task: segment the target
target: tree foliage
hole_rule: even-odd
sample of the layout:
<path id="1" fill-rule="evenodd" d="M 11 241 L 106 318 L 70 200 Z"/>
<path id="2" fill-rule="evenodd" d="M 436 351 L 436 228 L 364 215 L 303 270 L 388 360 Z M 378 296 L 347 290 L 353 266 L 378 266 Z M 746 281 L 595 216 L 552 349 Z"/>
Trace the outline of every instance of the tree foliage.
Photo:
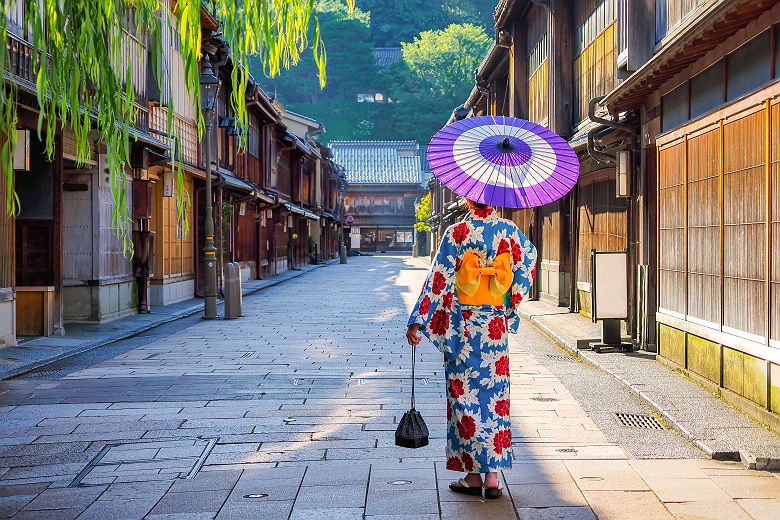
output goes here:
<path id="1" fill-rule="evenodd" d="M 256 57 L 267 75 L 272 77 L 298 63 L 305 49 L 311 47 L 319 84 L 324 87 L 326 55 L 317 18 L 312 16 L 315 0 L 179 0 L 170 3 L 175 12 L 169 13 L 167 0 L 3 0 L 0 4 L 0 64 L 8 71 L 10 57 L 5 43 L 8 36 L 7 15 L 19 2 L 25 6 L 24 26 L 31 28 L 29 37 L 35 50 L 36 93 L 40 112 L 37 132 L 45 142 L 48 155 L 53 156 L 55 134 L 69 126 L 76 137 L 78 161 L 85 162 L 90 152 L 89 131 L 95 129 L 106 148 L 114 202 L 112 219 L 128 254 L 132 252 L 132 243 L 129 239 L 132 222 L 128 205 L 124 168 L 128 161 L 136 114 L 131 62 L 123 58 L 127 42 L 124 31 L 131 31 L 148 44 L 153 75 L 161 89 L 171 76 L 164 68 L 164 47 L 171 44 L 164 38 L 166 26 L 177 27 L 187 90 L 199 100 L 199 60 L 201 56 L 201 4 L 205 5 L 220 22 L 234 61 L 230 101 L 239 127 L 246 129 L 248 118 L 245 102 L 249 76 L 249 57 Z M 13 153 L 17 120 L 16 85 L 4 81 L 0 86 L 0 164 L 7 187 L 13 188 Z M 18 212 L 18 199 L 9 188 L 6 209 L 11 215 Z M 172 127 L 172 108 L 168 113 L 168 128 Z M 355 0 L 344 0 L 351 9 Z M 202 134 L 202 117 L 198 126 Z"/>
<path id="2" fill-rule="evenodd" d="M 294 69 L 284 71 L 276 77 L 265 82 L 266 89 L 279 95 L 285 103 L 301 103 L 316 104 L 323 100 L 346 99 L 354 99 L 359 89 L 376 77 L 376 68 L 370 37 L 370 15 L 357 8 L 350 10 L 342 1 L 332 0 L 319 0 L 315 8 L 319 23 L 321 37 L 328 42 L 328 83 L 323 90 L 319 82 L 319 69 L 313 56 L 306 55 Z M 258 61 L 254 59 L 252 69 L 256 74 L 262 70 Z"/>
<path id="3" fill-rule="evenodd" d="M 415 77 L 417 83 L 422 86 L 424 91 L 434 96 L 444 96 L 449 97 L 461 95 L 471 90 L 474 80 L 474 71 L 490 45 L 490 40 L 483 29 L 471 24 L 453 24 L 442 30 L 434 30 L 424 31 L 410 43 L 402 43 L 404 60 L 409 70 Z"/>
<path id="4" fill-rule="evenodd" d="M 431 232 L 431 226 L 427 221 L 431 216 L 431 203 L 432 197 L 430 192 L 421 198 L 416 214 L 417 221 L 414 227 L 419 232 Z"/>
<path id="5" fill-rule="evenodd" d="M 402 42 L 409 42 L 423 31 L 442 29 L 454 23 L 468 23 L 484 27 L 490 27 L 494 24 L 492 16 L 497 0 L 460 0 L 456 1 L 446 0 L 359 0 L 359 7 L 371 13 L 371 37 L 375 47 L 397 47 Z"/>

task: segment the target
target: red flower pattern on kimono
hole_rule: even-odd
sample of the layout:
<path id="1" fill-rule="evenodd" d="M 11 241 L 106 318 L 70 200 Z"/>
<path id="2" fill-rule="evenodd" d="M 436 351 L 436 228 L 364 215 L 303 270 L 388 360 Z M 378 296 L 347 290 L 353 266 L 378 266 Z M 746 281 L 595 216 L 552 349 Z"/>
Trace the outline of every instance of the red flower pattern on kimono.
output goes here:
<path id="1" fill-rule="evenodd" d="M 437 271 L 438 272 L 434 272 L 433 279 L 432 287 L 431 289 L 433 293 L 437 295 L 441 294 L 444 290 L 446 286 L 446 278 L 442 273 Z"/>
<path id="2" fill-rule="evenodd" d="M 496 432 L 493 438 L 493 451 L 498 454 L 500 454 L 507 449 L 511 449 L 511 429 L 501 429 Z"/>
<path id="3" fill-rule="evenodd" d="M 490 339 L 495 340 L 500 340 L 506 332 L 506 319 L 502 316 L 497 316 L 490 321 L 488 325 L 489 335 Z"/>
<path id="4" fill-rule="evenodd" d="M 442 309 L 437 309 L 434 313 L 431 319 L 430 324 L 430 329 L 433 334 L 439 336 L 444 336 L 449 328 L 450 326 L 450 316 L 446 311 Z"/>
<path id="5" fill-rule="evenodd" d="M 460 457 L 451 457 L 447 460 L 446 469 L 454 471 L 464 471 L 463 463 Z"/>
<path id="6" fill-rule="evenodd" d="M 462 440 L 467 441 L 471 439 L 475 435 L 476 431 L 476 422 L 473 416 L 468 415 L 464 415 L 457 423 L 458 434 Z"/>
<path id="7" fill-rule="evenodd" d="M 427 316 L 429 312 L 431 303 L 430 297 L 427 294 L 422 300 L 419 307 L 419 312 L 422 316 L 423 315 Z"/>
<path id="8" fill-rule="evenodd" d="M 461 244 L 467 239 L 469 235 L 471 230 L 468 222 L 462 222 L 454 226 L 452 233 L 452 238 L 456 244 Z"/>
<path id="9" fill-rule="evenodd" d="M 459 379 L 450 379 L 449 383 L 449 387 L 450 395 L 453 399 L 457 399 L 465 393 L 463 381 Z"/>
<path id="10" fill-rule="evenodd" d="M 495 413 L 502 417 L 508 416 L 510 411 L 510 401 L 507 399 L 496 400 L 495 407 Z"/>
<path id="11" fill-rule="evenodd" d="M 509 359 L 507 355 L 502 355 L 504 356 L 499 357 L 495 364 L 495 374 L 498 376 L 504 376 L 509 377 Z"/>

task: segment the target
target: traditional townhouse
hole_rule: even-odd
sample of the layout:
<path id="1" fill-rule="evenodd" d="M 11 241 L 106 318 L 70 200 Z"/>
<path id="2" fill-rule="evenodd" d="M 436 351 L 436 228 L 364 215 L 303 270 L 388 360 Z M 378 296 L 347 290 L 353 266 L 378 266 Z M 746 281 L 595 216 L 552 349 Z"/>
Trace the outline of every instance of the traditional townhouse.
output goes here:
<path id="1" fill-rule="evenodd" d="M 55 135 L 55 151 L 52 162 L 48 160 L 36 132 L 38 112 L 35 90 L 35 61 L 28 28 L 24 24 L 25 2 L 18 2 L 8 14 L 9 30 L 7 45 L 11 55 L 11 68 L 5 77 L 18 85 L 19 143 L 15 156 L 14 184 L 21 203 L 21 213 L 12 220 L 3 211 L 1 227 L 4 231 L 3 264 L 2 294 L 4 331 L 0 333 L 10 344 L 16 335 L 49 335 L 62 331 L 64 321 L 102 321 L 118 318 L 137 311 L 148 303 L 145 283 L 150 270 L 139 264 L 140 255 L 133 261 L 126 257 L 111 218 L 114 202 L 111 192 L 104 148 L 95 136 L 92 153 L 85 161 L 77 162 L 75 138 L 67 127 Z M 135 95 L 136 123 L 132 130 L 131 161 L 121 174 L 125 175 L 136 250 L 143 251 L 142 242 L 152 224 L 152 188 L 148 170 L 169 158 L 170 144 L 155 122 L 160 115 L 155 111 L 167 100 L 149 71 L 149 50 L 144 35 L 135 34 L 134 24 L 124 24 L 121 35 L 126 59 L 132 68 L 132 87 Z M 216 28 L 216 21 L 203 9 L 204 29 Z M 183 101 L 179 106 L 177 117 L 185 119 L 193 114 Z M 9 334 L 8 324 L 14 324 Z"/>
<path id="2" fill-rule="evenodd" d="M 620 56 L 625 56 L 625 80 L 599 103 L 641 137 L 634 182 L 646 185 L 648 194 L 647 244 L 657 262 L 651 273 L 657 286 L 651 308 L 657 321 L 658 358 L 684 370 L 760 420 L 780 429 L 780 284 L 780 51 L 780 4 L 773 1 L 747 0 L 621 2 Z"/>
<path id="3" fill-rule="evenodd" d="M 422 194 L 425 181 L 421 160 L 420 145 L 415 141 L 335 141 L 331 143 L 335 161 L 343 166 L 346 174 L 347 190 L 344 200 L 345 232 L 350 234 L 349 248 L 365 252 L 412 252 L 414 240 L 415 204 Z"/>
<path id="4" fill-rule="evenodd" d="M 589 116 L 590 100 L 606 94 L 618 84 L 617 49 L 618 0 L 593 0 L 534 2 L 526 0 L 502 0 L 496 8 L 496 39 L 476 72 L 475 86 L 463 105 L 454 110 L 451 120 L 480 115 L 505 115 L 527 119 L 550 128 L 568 140 L 580 158 L 581 176 L 577 186 L 566 198 L 539 208 L 504 211 L 504 216 L 513 219 L 538 247 L 540 259 L 534 296 L 589 316 L 591 284 L 590 254 L 592 249 L 603 251 L 628 251 L 631 259 L 631 301 L 635 300 L 634 272 L 637 265 L 648 261 L 637 253 L 640 238 L 631 232 L 638 227 L 631 218 L 632 201 L 642 193 L 617 190 L 615 168 L 617 151 L 632 149 L 634 136 L 616 124 L 594 122 Z M 435 224 L 441 230 L 462 214 L 463 208 L 447 190 L 433 182 Z M 628 321 L 631 332 L 635 329 L 636 318 L 632 314 Z"/>

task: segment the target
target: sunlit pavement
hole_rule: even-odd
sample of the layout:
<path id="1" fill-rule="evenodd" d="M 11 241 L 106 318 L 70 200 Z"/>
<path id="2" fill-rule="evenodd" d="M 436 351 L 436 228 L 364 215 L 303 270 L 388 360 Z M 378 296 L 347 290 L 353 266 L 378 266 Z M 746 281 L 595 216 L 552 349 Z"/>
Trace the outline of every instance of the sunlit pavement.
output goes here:
<path id="1" fill-rule="evenodd" d="M 446 484 L 460 475 L 444 470 L 444 394 L 441 355 L 427 343 L 420 350 L 417 403 L 431 430 L 431 445 L 415 450 L 394 447 L 396 422 L 409 405 L 409 348 L 402 339 L 406 317 L 426 273 L 426 260 L 378 255 L 322 268 L 246 299 L 243 318 L 230 321 L 188 321 L 176 330 L 138 338 L 112 356 L 79 358 L 50 371 L 0 383 L 0 516 L 18 518 L 154 518 L 158 519 L 253 518 L 340 519 L 535 518 L 774 518 L 780 507 L 780 480 L 776 474 L 750 471 L 738 464 L 711 461 L 671 431 L 647 439 L 662 446 L 650 454 L 641 448 L 642 438 L 607 427 L 591 404 L 578 397 L 578 383 L 591 377 L 599 389 L 599 375 L 562 355 L 550 341 L 527 323 L 512 343 L 512 404 L 516 466 L 503 473 L 505 497 L 492 502 L 450 493 Z M 563 373 L 550 362 L 569 363 Z M 686 458 L 645 458 L 659 454 Z"/>

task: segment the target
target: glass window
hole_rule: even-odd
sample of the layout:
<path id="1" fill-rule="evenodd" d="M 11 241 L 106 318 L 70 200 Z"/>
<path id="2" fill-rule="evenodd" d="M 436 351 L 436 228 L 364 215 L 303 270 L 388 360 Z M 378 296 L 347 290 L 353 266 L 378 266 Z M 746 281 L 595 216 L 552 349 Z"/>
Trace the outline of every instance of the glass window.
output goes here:
<path id="1" fill-rule="evenodd" d="M 675 127 L 688 120 L 688 90 L 689 84 L 686 82 L 679 86 L 662 97 L 662 130 L 665 131 Z"/>
<path id="2" fill-rule="evenodd" d="M 776 48 L 775 51 L 775 62 L 774 66 L 775 78 L 780 77 L 780 51 Z M 776 42 L 780 42 L 780 24 L 775 26 L 775 42 Z M 777 48 L 777 43 L 776 43 L 775 47 Z"/>
<path id="3" fill-rule="evenodd" d="M 691 79 L 690 91 L 691 99 L 691 117 L 694 118 L 703 114 L 725 102 L 724 81 L 724 62 L 721 60 Z"/>
<path id="4" fill-rule="evenodd" d="M 730 54 L 728 58 L 727 99 L 731 101 L 745 94 L 767 82 L 771 79 L 771 47 L 770 32 L 766 31 Z"/>
<path id="5" fill-rule="evenodd" d="M 667 17 L 667 0 L 659 0 L 655 2 L 656 8 L 656 42 L 662 40 L 666 33 Z"/>

